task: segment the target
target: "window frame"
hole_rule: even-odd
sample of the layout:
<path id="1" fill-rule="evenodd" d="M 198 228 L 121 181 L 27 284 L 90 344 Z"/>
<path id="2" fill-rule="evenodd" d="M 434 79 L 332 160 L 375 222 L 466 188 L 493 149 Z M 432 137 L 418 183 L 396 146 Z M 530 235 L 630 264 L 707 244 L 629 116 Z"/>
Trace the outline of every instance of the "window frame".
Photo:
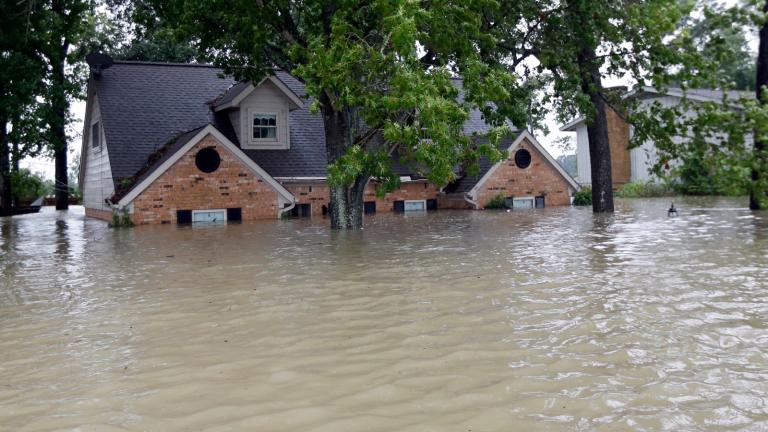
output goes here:
<path id="1" fill-rule="evenodd" d="M 100 120 L 92 122 L 90 130 L 90 140 L 91 148 L 95 150 L 101 150 L 102 146 L 101 128 L 102 129 Z M 97 128 L 96 134 L 94 134 L 94 128 Z M 94 142 L 97 142 L 97 145 L 94 145 Z M 96 140 L 93 138 L 96 137 Z"/>
<path id="2" fill-rule="evenodd" d="M 226 223 L 228 219 L 227 218 L 227 209 L 200 209 L 196 210 L 192 210 L 191 219 L 191 224 L 199 224 L 220 223 Z M 223 213 L 223 220 L 219 221 L 220 220 L 210 221 L 195 221 L 196 214 L 197 215 L 207 213 Z"/>
<path id="3" fill-rule="evenodd" d="M 275 143 L 280 141 L 279 132 L 279 113 L 275 112 L 251 112 L 250 119 L 250 126 L 249 130 L 250 138 L 250 142 L 255 144 L 264 143 Z M 258 126 L 259 128 L 274 128 L 275 134 L 275 138 L 256 138 L 254 135 L 254 130 L 257 126 L 254 126 L 254 120 L 258 117 L 265 117 L 268 116 L 273 116 L 275 120 L 275 126 Z"/>
<path id="4" fill-rule="evenodd" d="M 402 200 L 404 201 L 403 208 L 404 213 L 425 212 L 427 211 L 427 206 L 426 199 L 422 200 Z M 422 208 L 417 210 L 415 209 L 408 209 L 408 204 L 412 204 L 415 203 L 420 203 L 422 206 Z"/>
<path id="5" fill-rule="evenodd" d="M 522 197 L 513 197 L 512 200 L 512 207 L 513 209 L 530 210 L 535 209 L 535 197 L 531 196 L 524 196 Z M 524 201 L 529 202 L 531 203 L 530 207 L 519 207 L 514 203 Z"/>

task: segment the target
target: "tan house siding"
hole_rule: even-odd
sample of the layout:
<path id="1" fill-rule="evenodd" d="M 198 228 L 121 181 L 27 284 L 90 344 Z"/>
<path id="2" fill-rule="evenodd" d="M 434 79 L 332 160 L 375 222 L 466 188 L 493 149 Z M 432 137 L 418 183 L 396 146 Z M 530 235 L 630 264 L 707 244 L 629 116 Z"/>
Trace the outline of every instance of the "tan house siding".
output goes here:
<path id="1" fill-rule="evenodd" d="M 272 187 L 245 165 L 225 147 L 209 135 L 195 145 L 172 166 L 158 178 L 133 201 L 133 222 L 139 224 L 162 223 L 176 223 L 176 210 L 182 210 L 242 208 L 242 220 L 275 219 L 278 213 L 278 194 Z M 212 147 L 217 150 L 221 158 L 220 166 L 215 172 L 207 174 L 200 171 L 195 164 L 195 154 L 204 147 Z"/>
<path id="2" fill-rule="evenodd" d="M 563 177 L 527 139 L 524 139 L 515 150 L 511 152 L 508 159 L 503 162 L 479 188 L 475 195 L 477 204 L 483 207 L 494 197 L 500 194 L 506 197 L 526 197 L 545 196 L 545 206 L 561 206 L 570 204 L 570 185 Z M 514 153 L 519 149 L 527 149 L 531 154 L 531 163 L 526 169 L 521 169 L 516 166 L 514 160 Z"/>
<path id="3" fill-rule="evenodd" d="M 112 221 L 112 212 L 108 210 L 102 210 L 85 207 L 85 215 L 88 217 L 99 219 L 106 221 Z"/>
<path id="4" fill-rule="evenodd" d="M 440 196 L 439 203 L 439 209 L 473 209 L 473 207 L 470 203 L 465 200 L 465 194 L 461 193 L 453 193 L 449 194 L 444 194 Z"/>
<path id="5" fill-rule="evenodd" d="M 606 114 L 608 126 L 609 143 L 611 155 L 612 177 L 613 187 L 616 188 L 631 181 L 631 164 L 629 144 L 630 138 L 630 129 L 628 124 L 611 108 L 606 108 Z"/>

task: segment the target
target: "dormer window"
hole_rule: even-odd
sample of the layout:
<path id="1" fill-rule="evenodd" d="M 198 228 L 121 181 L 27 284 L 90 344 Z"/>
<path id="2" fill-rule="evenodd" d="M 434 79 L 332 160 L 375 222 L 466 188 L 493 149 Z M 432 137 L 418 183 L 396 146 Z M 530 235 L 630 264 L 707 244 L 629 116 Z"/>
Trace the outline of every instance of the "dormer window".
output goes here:
<path id="1" fill-rule="evenodd" d="M 266 140 L 273 141 L 277 140 L 277 113 L 254 113 L 252 120 L 252 140 L 257 141 Z"/>

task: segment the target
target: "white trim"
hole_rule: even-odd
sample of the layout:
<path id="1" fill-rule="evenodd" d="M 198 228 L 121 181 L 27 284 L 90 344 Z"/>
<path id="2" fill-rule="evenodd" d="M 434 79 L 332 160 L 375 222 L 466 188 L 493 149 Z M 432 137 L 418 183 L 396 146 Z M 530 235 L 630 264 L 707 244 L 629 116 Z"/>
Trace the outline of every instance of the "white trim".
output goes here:
<path id="1" fill-rule="evenodd" d="M 275 112 L 257 112 L 249 111 L 250 117 L 250 125 L 249 132 L 250 142 L 257 146 L 263 143 L 275 143 L 279 142 L 279 113 Z M 268 116 L 273 116 L 275 121 L 275 125 L 273 126 L 267 125 L 266 128 L 274 128 L 275 136 L 274 138 L 256 138 L 253 133 L 255 126 L 253 122 L 257 116 L 267 117 Z M 257 127 L 264 127 L 262 124 Z"/>
<path id="2" fill-rule="evenodd" d="M 227 210 L 225 209 L 198 209 L 196 210 L 192 210 L 191 221 L 193 223 L 195 223 L 195 216 L 196 214 L 207 213 L 218 212 L 223 213 L 224 219 L 220 222 L 227 222 L 228 218 L 227 217 Z M 215 221 L 218 222 L 220 221 Z"/>
<path id="3" fill-rule="evenodd" d="M 579 190 L 579 185 L 556 161 L 541 145 L 529 131 L 523 131 L 507 149 L 511 157 L 512 153 L 519 145 L 525 139 L 548 161 L 569 184 L 575 191 Z M 467 194 L 471 200 L 475 201 L 476 195 L 480 188 L 506 160 L 502 160 L 493 165 L 477 183 Z"/>
<path id="4" fill-rule="evenodd" d="M 534 196 L 512 196 L 512 203 L 513 201 L 512 207 L 513 211 L 516 208 L 514 204 L 515 200 L 524 201 L 530 201 L 531 203 L 531 207 L 529 208 L 522 208 L 525 209 L 536 209 L 536 197 Z"/>
<path id="5" fill-rule="evenodd" d="M 294 105 L 294 109 L 300 109 L 304 107 L 304 103 L 298 96 L 276 77 L 273 74 L 262 79 L 257 85 L 250 84 L 246 87 L 235 97 L 230 101 L 224 104 L 215 107 L 214 111 L 219 111 L 239 106 L 240 102 L 244 99 L 259 86 L 267 80 L 273 83 Z"/>
<path id="6" fill-rule="evenodd" d="M 274 177 L 275 180 L 283 182 L 283 181 L 287 182 L 302 181 L 325 181 L 327 177 Z"/>
<path id="7" fill-rule="evenodd" d="M 209 134 L 234 155 L 244 164 L 271 186 L 287 201 L 291 203 L 296 201 L 295 197 L 244 153 L 212 125 L 208 125 L 201 130 L 182 147 L 178 150 L 157 168 L 146 178 L 137 185 L 125 196 L 117 203 L 118 207 L 123 207 L 131 203 L 158 178 L 169 169 L 189 151 L 193 147 Z M 282 213 L 283 209 L 279 209 L 277 217 Z M 278 205 L 280 200 L 278 197 Z"/>
<path id="8" fill-rule="evenodd" d="M 422 212 L 426 212 L 427 210 L 427 200 L 425 199 L 423 200 L 403 200 L 404 204 L 403 205 L 403 212 L 407 213 L 410 212 L 415 212 L 417 211 Z M 422 203 L 423 205 L 423 209 L 419 210 L 407 210 L 405 206 L 409 203 Z"/>
<path id="9" fill-rule="evenodd" d="M 575 128 L 587 119 L 583 116 L 579 116 L 570 122 L 561 127 L 559 130 L 565 132 L 575 132 Z"/>

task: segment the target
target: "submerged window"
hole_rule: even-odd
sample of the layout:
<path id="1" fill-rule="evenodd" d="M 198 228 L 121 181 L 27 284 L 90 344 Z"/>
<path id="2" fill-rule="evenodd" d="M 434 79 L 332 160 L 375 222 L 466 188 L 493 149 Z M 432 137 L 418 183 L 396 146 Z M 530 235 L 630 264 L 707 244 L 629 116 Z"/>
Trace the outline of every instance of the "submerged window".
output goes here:
<path id="1" fill-rule="evenodd" d="M 205 173 L 210 173 L 214 172 L 219 168 L 221 160 L 219 155 L 215 148 L 211 147 L 207 147 L 202 149 L 196 154 L 195 159 L 195 164 L 199 170 Z"/>
<path id="2" fill-rule="evenodd" d="M 376 202 L 374 201 L 367 201 L 365 202 L 364 203 L 364 214 L 371 214 L 376 213 Z"/>
<path id="3" fill-rule="evenodd" d="M 222 223 L 227 221 L 227 211 L 222 209 L 218 209 L 214 210 L 192 210 L 192 223 Z"/>
<path id="4" fill-rule="evenodd" d="M 91 138 L 92 148 L 96 148 L 100 147 L 100 124 L 101 123 L 97 122 L 92 125 Z"/>
<path id="5" fill-rule="evenodd" d="M 254 114 L 253 117 L 252 140 L 263 140 L 265 139 L 272 140 L 277 140 L 277 114 Z"/>
<path id="6" fill-rule="evenodd" d="M 188 224 L 192 223 L 192 211 L 190 210 L 177 210 L 177 224 Z"/>
<path id="7" fill-rule="evenodd" d="M 513 209 L 533 209 L 534 207 L 534 198 L 527 197 L 529 198 L 513 198 Z"/>
<path id="8" fill-rule="evenodd" d="M 426 211 L 427 206 L 425 200 L 405 200 L 404 203 L 404 212 L 417 211 Z"/>
<path id="9" fill-rule="evenodd" d="M 311 204 L 296 204 L 291 211 L 291 217 L 311 217 Z"/>
<path id="10" fill-rule="evenodd" d="M 227 221 L 229 222 L 242 221 L 242 212 L 241 208 L 228 208 L 227 211 Z"/>
<path id="11" fill-rule="evenodd" d="M 530 152 L 525 149 L 518 149 L 514 156 L 515 163 L 519 168 L 524 169 L 529 167 L 531 163 L 532 158 Z"/>

